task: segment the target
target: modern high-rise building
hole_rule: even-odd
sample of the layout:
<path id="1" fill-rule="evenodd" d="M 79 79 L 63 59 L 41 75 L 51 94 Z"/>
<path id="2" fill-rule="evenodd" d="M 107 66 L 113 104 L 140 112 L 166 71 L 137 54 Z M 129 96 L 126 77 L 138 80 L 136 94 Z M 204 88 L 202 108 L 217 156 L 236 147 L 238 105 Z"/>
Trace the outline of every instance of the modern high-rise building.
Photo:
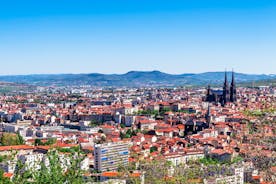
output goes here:
<path id="1" fill-rule="evenodd" d="M 112 143 L 98 144 L 94 146 L 95 165 L 95 169 L 100 172 L 117 170 L 120 166 L 126 166 L 128 165 L 129 151 L 129 143 L 125 142 L 120 142 L 116 143 Z"/>

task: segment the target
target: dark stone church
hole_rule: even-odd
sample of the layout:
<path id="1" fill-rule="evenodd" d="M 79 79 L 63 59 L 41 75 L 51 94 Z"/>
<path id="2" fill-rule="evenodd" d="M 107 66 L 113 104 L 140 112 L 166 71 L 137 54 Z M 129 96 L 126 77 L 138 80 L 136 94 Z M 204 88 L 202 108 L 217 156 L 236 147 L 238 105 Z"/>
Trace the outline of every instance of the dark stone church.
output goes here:
<path id="1" fill-rule="evenodd" d="M 223 87 L 223 90 L 212 90 L 209 84 L 209 86 L 208 86 L 206 98 L 205 100 L 208 102 L 213 103 L 219 103 L 223 106 L 228 103 L 231 102 L 233 103 L 237 101 L 237 92 L 236 88 L 234 72 L 232 72 L 232 81 L 230 87 L 229 86 L 227 78 L 227 72 L 225 72 L 225 79 Z"/>

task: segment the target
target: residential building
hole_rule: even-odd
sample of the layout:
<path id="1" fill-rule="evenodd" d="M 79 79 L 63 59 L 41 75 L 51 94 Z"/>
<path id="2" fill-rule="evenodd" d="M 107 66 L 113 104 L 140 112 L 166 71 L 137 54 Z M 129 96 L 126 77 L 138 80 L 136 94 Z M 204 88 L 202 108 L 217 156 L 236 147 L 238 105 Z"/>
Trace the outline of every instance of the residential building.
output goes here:
<path id="1" fill-rule="evenodd" d="M 127 166 L 128 162 L 129 152 L 129 143 L 125 142 L 118 142 L 114 143 L 98 144 L 94 146 L 95 165 L 95 169 L 98 171 L 110 171 L 118 169 L 121 166 Z"/>

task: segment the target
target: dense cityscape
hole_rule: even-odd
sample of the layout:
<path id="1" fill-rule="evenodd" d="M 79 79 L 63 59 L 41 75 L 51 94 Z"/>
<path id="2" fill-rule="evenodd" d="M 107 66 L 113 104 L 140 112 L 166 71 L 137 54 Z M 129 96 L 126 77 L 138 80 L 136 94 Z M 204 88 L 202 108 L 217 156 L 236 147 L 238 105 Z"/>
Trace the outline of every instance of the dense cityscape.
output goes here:
<path id="1" fill-rule="evenodd" d="M 276 0 L 24 0 L 0 0 L 0 184 L 276 184 L 276 14 Z"/>
<path id="2" fill-rule="evenodd" d="M 208 184 L 219 183 L 241 184 L 246 183 L 276 183 L 276 149 L 275 140 L 276 130 L 275 126 L 276 118 L 276 88 L 268 86 L 246 87 L 236 87 L 235 73 L 229 81 L 226 74 L 222 87 L 211 88 L 211 86 L 191 88 L 180 87 L 170 88 L 98 88 L 93 89 L 89 86 L 69 87 L 46 87 L 39 86 L 25 91 L 4 93 L 0 96 L 1 142 L 0 151 L 1 183 L 154 183 L 204 183 Z"/>

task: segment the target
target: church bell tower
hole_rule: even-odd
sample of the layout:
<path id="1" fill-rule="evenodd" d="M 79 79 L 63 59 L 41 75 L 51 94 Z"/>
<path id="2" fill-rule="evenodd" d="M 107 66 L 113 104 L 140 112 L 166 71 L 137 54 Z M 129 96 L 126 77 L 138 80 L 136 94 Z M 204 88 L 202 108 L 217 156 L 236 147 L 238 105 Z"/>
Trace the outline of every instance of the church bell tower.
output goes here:
<path id="1" fill-rule="evenodd" d="M 229 102 L 230 102 L 230 92 L 227 76 L 227 71 L 225 71 L 225 78 L 223 90 L 223 97 L 222 104 L 223 106 Z"/>
<path id="2" fill-rule="evenodd" d="M 233 70 L 232 75 L 232 80 L 230 90 L 230 101 L 234 103 L 235 102 L 237 101 L 237 94 L 236 96 L 237 93 L 235 81 L 235 75 Z"/>

